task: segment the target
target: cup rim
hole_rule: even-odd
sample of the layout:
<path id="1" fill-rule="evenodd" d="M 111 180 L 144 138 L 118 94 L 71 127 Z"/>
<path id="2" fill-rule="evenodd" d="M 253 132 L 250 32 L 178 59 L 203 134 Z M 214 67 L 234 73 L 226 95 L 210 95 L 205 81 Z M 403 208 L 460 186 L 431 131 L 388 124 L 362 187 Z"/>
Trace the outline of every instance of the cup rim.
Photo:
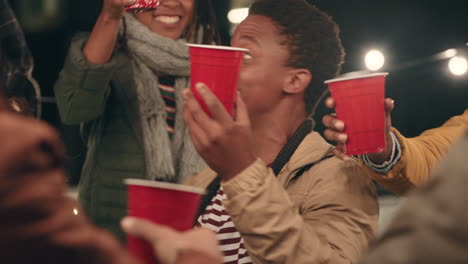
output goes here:
<path id="1" fill-rule="evenodd" d="M 361 75 L 356 76 L 340 77 L 324 81 L 325 84 L 342 81 L 357 79 L 372 77 L 381 76 L 386 76 L 390 73 L 386 72 L 380 72 L 376 73 L 373 73 Z"/>
<path id="2" fill-rule="evenodd" d="M 240 51 L 247 52 L 248 50 L 249 49 L 235 47 L 225 46 L 215 45 L 197 44 L 190 43 L 186 43 L 187 46 L 190 47 L 202 48 L 213 49 L 221 50 L 236 51 Z"/>
<path id="3" fill-rule="evenodd" d="M 140 186 L 149 187 L 161 188 L 179 191 L 189 192 L 203 195 L 207 192 L 204 189 L 197 187 L 187 185 L 164 182 L 161 182 L 142 179 L 138 179 L 126 178 L 128 179 L 124 179 L 124 184 L 129 185 L 136 185 Z"/>

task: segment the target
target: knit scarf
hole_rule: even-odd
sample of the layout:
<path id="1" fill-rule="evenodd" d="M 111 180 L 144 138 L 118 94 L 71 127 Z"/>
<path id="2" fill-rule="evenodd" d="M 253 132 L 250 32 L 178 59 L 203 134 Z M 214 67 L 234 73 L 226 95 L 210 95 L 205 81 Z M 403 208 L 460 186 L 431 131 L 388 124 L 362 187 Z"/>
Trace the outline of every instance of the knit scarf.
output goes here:
<path id="1" fill-rule="evenodd" d="M 190 68 L 188 50 L 183 40 L 174 40 L 157 35 L 140 22 L 131 14 L 125 14 L 127 29 L 127 44 L 132 57 L 131 64 L 134 75 L 134 85 L 138 99 L 140 121 L 142 127 L 146 166 L 147 179 L 175 182 L 183 181 L 185 177 L 189 176 L 198 172 L 207 166 L 196 152 L 191 142 L 190 137 L 183 118 L 183 103 L 182 90 L 190 86 L 189 80 Z M 171 141 L 169 137 L 166 127 L 166 115 L 165 104 L 161 96 L 158 86 L 158 75 L 167 75 L 175 77 L 176 116 L 174 133 Z"/>

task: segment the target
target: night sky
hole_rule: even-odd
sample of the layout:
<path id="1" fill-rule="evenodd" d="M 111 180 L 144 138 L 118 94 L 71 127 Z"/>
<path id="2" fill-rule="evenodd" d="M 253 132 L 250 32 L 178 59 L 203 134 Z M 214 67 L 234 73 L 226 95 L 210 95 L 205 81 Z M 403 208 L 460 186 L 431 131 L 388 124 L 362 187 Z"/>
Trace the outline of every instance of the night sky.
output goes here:
<path id="1" fill-rule="evenodd" d="M 406 136 L 415 136 L 427 129 L 438 126 L 453 115 L 461 114 L 468 106 L 468 76 L 456 77 L 450 74 L 447 66 L 448 60 L 438 61 L 429 60 L 433 55 L 452 48 L 457 48 L 467 56 L 468 28 L 468 0 L 448 0 L 444 1 L 422 0 L 351 0 L 347 1 L 339 0 L 314 0 L 313 3 L 333 16 L 341 29 L 343 43 L 347 53 L 343 72 L 355 71 L 364 69 L 363 58 L 367 50 L 374 48 L 380 49 L 386 56 L 386 66 L 381 70 L 390 72 L 388 77 L 386 95 L 395 99 L 396 106 L 393 117 L 394 126 L 400 129 Z M 415 65 L 409 68 L 404 65 Z"/>
<path id="2" fill-rule="evenodd" d="M 364 70 L 363 57 L 370 48 L 380 49 L 386 56 L 386 66 L 381 70 L 390 72 L 387 81 L 387 95 L 397 101 L 393 117 L 394 124 L 404 135 L 415 136 L 427 129 L 438 126 L 451 117 L 462 113 L 468 106 L 468 76 L 455 77 L 448 73 L 447 60 L 439 61 L 430 61 L 431 56 L 451 48 L 457 48 L 468 56 L 468 14 L 468 0 L 447 0 L 443 1 L 421 0 L 313 0 L 312 2 L 335 18 L 341 29 L 343 43 L 347 54 L 343 72 Z M 77 31 L 90 30 L 100 9 L 101 1 L 91 0 L 63 0 L 65 19 L 54 27 L 37 32 L 25 32 L 36 63 L 34 75 L 41 85 L 43 94 L 47 96 L 53 96 L 52 87 L 62 66 L 71 36 Z M 62 131 L 71 157 L 82 156 L 83 147 L 77 143 L 77 128 L 60 125 L 55 104 L 45 104 L 43 118 Z M 228 0 L 214 0 L 224 44 L 229 43 L 228 28 L 226 16 L 229 6 Z M 20 0 L 14 0 L 14 4 L 16 11 Z M 403 67 L 414 64 L 412 67 Z M 327 112 L 322 109 L 321 113 Z"/>

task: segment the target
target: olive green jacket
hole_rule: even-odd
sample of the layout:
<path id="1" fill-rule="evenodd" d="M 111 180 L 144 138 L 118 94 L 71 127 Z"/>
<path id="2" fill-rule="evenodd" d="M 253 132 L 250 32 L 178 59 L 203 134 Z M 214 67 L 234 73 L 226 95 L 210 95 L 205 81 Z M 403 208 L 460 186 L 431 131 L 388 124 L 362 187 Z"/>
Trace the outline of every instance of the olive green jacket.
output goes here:
<path id="1" fill-rule="evenodd" d="M 139 121 L 136 95 L 133 86 L 131 67 L 126 67 L 129 63 L 129 59 L 123 52 L 115 52 L 110 62 L 100 65 L 89 63 L 84 57 L 82 51 L 87 35 L 76 36 L 72 42 L 69 53 L 54 89 L 60 115 L 63 122 L 67 124 L 84 124 L 88 149 L 86 160 L 82 172 L 79 188 L 79 198 L 85 211 L 94 223 L 109 230 L 123 238 L 119 225 L 120 219 L 126 215 L 126 188 L 123 182 L 123 178 L 145 178 L 145 162 L 141 128 Z"/>

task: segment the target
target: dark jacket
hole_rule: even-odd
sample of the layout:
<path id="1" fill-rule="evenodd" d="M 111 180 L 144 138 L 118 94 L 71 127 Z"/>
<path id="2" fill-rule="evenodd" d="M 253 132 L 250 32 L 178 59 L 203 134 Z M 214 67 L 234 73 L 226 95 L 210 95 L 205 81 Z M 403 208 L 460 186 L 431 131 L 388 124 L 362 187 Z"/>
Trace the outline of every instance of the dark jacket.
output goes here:
<path id="1" fill-rule="evenodd" d="M 383 264 L 439 264 L 443 263 L 457 264 L 468 263 L 468 197 L 467 193 L 468 181 L 468 131 L 466 131 L 462 139 L 458 141 L 435 170 L 429 183 L 412 193 L 401 209 L 396 215 L 392 223 L 384 234 L 371 249 L 367 257 L 363 259 L 362 264 L 372 264 L 376 263 Z"/>
<path id="2" fill-rule="evenodd" d="M 123 182 L 123 178 L 144 178 L 146 169 L 141 136 L 141 127 L 138 123 L 141 118 L 132 115 L 138 112 L 135 89 L 131 89 L 133 81 L 130 67 L 125 67 L 129 62 L 128 57 L 122 52 L 117 52 L 109 63 L 100 65 L 90 63 L 85 59 L 82 50 L 88 35 L 79 35 L 73 40 L 63 69 L 55 86 L 55 94 L 62 121 L 67 124 L 76 124 L 85 123 L 84 131 L 87 136 L 87 156 L 82 171 L 79 188 L 79 199 L 85 211 L 93 222 L 99 226 L 107 228 L 122 239 L 125 238 L 119 226 L 120 219 L 126 215 L 126 188 Z"/>

